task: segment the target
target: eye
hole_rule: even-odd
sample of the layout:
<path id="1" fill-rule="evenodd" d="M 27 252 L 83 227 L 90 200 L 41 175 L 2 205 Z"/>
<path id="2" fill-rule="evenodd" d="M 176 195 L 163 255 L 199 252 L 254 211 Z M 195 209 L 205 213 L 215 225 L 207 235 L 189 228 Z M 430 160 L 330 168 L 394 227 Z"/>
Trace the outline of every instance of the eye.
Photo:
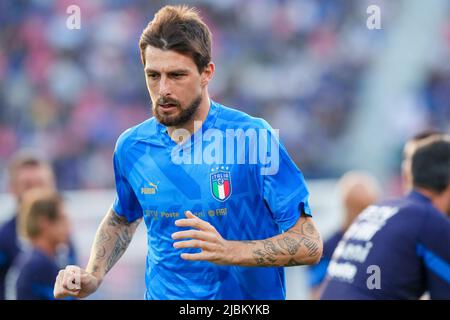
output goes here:
<path id="1" fill-rule="evenodd" d="M 185 76 L 187 74 L 183 73 L 173 73 L 172 72 L 171 77 L 175 79 L 179 79 Z"/>
<path id="2" fill-rule="evenodd" d="M 148 73 L 147 76 L 149 78 L 152 80 L 156 80 L 159 76 L 158 74 L 154 73 Z"/>

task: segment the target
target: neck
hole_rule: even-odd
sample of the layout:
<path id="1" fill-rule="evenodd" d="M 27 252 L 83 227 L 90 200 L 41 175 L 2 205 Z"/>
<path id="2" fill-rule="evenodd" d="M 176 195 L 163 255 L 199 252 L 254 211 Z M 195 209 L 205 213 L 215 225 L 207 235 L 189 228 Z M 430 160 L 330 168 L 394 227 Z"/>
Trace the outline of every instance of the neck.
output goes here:
<path id="1" fill-rule="evenodd" d="M 52 243 L 48 241 L 44 238 L 43 237 L 39 237 L 32 240 L 32 245 L 43 252 L 48 256 L 50 257 L 54 257 L 56 253 L 56 248 Z"/>
<path id="2" fill-rule="evenodd" d="M 431 200 L 432 205 L 442 213 L 447 214 L 448 199 L 450 197 L 448 196 L 450 188 L 439 194 L 423 188 L 420 188 L 416 187 L 415 190 L 416 191 L 427 197 Z"/>
<path id="3" fill-rule="evenodd" d="M 209 112 L 210 106 L 210 98 L 206 88 L 202 94 L 202 99 L 200 104 L 196 112 L 190 121 L 180 126 L 173 126 L 167 127 L 167 131 L 170 137 L 173 138 L 173 132 L 177 129 L 183 129 L 187 130 L 192 135 L 196 130 L 200 128 L 199 123 L 203 124 L 207 117 Z M 198 124 L 195 126 L 196 122 Z"/>

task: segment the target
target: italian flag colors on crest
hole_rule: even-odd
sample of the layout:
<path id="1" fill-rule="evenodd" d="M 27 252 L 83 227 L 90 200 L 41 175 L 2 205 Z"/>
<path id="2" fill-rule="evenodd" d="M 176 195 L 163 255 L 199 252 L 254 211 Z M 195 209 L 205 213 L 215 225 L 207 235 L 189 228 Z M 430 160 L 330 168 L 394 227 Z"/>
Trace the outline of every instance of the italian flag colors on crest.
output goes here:
<path id="1" fill-rule="evenodd" d="M 231 176 L 229 172 L 219 171 L 211 173 L 211 190 L 212 194 L 216 199 L 220 201 L 224 201 L 230 197 L 231 193 Z"/>

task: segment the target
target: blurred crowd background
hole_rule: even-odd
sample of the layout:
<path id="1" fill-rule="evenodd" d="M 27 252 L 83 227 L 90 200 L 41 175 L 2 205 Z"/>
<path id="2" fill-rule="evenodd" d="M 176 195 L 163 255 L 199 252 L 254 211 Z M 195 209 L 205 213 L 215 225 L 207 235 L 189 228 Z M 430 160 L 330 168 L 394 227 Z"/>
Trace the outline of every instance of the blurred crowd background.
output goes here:
<path id="1" fill-rule="evenodd" d="M 211 89 L 212 97 L 219 102 L 268 120 L 274 128 L 280 129 L 280 134 L 290 153 L 308 178 L 337 177 L 351 166 L 365 167 L 365 163 L 352 163 L 348 155 L 359 151 L 356 145 L 349 143 L 346 137 L 363 136 L 371 127 L 351 125 L 362 120 L 357 116 L 363 108 L 364 84 L 387 50 L 396 44 L 390 38 L 390 33 L 408 12 L 409 1 L 309 0 L 220 0 L 185 1 L 115 0 L 19 0 L 0 1 L 0 167 L 4 167 L 13 152 L 24 147 L 38 148 L 51 160 L 55 168 L 59 187 L 64 190 L 114 187 L 111 162 L 112 153 L 116 139 L 121 132 L 151 116 L 150 106 L 137 44 L 141 32 L 158 8 L 167 3 L 188 3 L 200 9 L 214 36 L 213 56 L 217 69 Z M 392 99 L 389 113 L 380 115 L 378 130 L 387 130 L 392 136 L 386 143 L 396 151 L 384 159 L 383 176 L 397 172 L 401 146 L 406 138 L 425 128 L 432 127 L 445 131 L 449 129 L 450 113 L 450 7 L 448 1 L 433 0 L 423 5 L 440 4 L 441 19 L 434 17 L 438 23 L 437 43 L 430 56 L 421 60 L 426 70 L 416 73 L 419 83 Z M 382 30 L 368 30 L 366 7 L 375 3 L 381 7 Z M 67 9 L 73 3 L 81 8 L 81 30 L 66 29 Z M 409 29 L 409 47 L 399 49 L 410 55 L 419 34 Z M 5 171 L 0 170 L 0 186 L 5 189 Z M 417 19 L 417 28 L 431 28 Z M 395 119 L 395 128 L 388 127 L 389 119 Z M 395 76 L 396 71 L 392 70 L 385 78 Z M 380 138 L 376 133 L 371 139 Z"/>
<path id="2" fill-rule="evenodd" d="M 312 205 L 324 237 L 339 224 L 337 197 L 333 195 L 334 183 L 323 179 L 336 179 L 349 169 L 365 169 L 382 181 L 385 195 L 400 194 L 400 165 L 403 145 L 408 138 L 426 129 L 450 132 L 450 0 L 204 0 L 190 1 L 119 0 L 1 0 L 0 5 L 0 194 L 7 192 L 7 165 L 12 153 L 27 148 L 38 150 L 50 160 L 55 170 L 58 188 L 68 192 L 69 211 L 73 213 L 76 239 L 82 261 L 86 261 L 95 230 L 113 197 L 114 179 L 112 165 L 112 155 L 117 137 L 126 129 L 151 117 L 150 99 L 146 90 L 138 43 L 141 32 L 162 5 L 185 3 L 197 7 L 213 33 L 213 60 L 216 65 L 216 72 L 210 88 L 211 97 L 218 102 L 267 120 L 279 133 L 290 154 L 302 170 L 311 187 Z M 141 298 L 143 289 L 143 267 L 145 251 L 145 232 L 140 229 L 137 237 L 140 242 L 126 253 L 125 261 L 112 271 L 112 275 L 96 298 Z M 306 298 L 304 293 L 296 293 L 304 275 L 289 268 L 288 298 Z M 368 5 L 377 4 L 381 10 L 381 30 L 369 30 L 366 25 Z M 72 30 L 66 28 L 67 8 L 75 4 L 81 8 L 81 28 Z M 7 211 L 13 208 L 12 200 L 0 196 L 0 221 L 6 218 Z"/>

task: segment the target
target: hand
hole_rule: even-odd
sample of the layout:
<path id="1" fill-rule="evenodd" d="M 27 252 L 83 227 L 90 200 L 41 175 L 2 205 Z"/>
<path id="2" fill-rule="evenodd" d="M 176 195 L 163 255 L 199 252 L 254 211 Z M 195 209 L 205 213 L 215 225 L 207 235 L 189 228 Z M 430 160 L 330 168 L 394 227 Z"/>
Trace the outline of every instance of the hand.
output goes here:
<path id="1" fill-rule="evenodd" d="M 186 211 L 185 214 L 187 219 L 180 219 L 174 222 L 177 227 L 190 227 L 195 228 L 190 230 L 176 232 L 172 234 L 172 239 L 176 240 L 189 238 L 190 240 L 174 242 L 173 246 L 178 249 L 183 248 L 200 248 L 202 252 L 193 254 L 183 253 L 181 255 L 181 259 L 198 261 L 199 260 L 212 262 L 216 264 L 225 265 L 233 264 L 232 258 L 233 258 L 234 241 L 228 241 L 222 238 L 219 232 L 209 223 L 192 214 L 190 211 Z"/>
<path id="2" fill-rule="evenodd" d="M 89 273 L 77 266 L 69 265 L 64 270 L 60 270 L 56 279 L 54 290 L 54 294 L 55 298 L 64 298 L 69 296 L 79 298 L 83 298 L 95 292 L 100 284 L 100 280 L 90 273 Z"/>

